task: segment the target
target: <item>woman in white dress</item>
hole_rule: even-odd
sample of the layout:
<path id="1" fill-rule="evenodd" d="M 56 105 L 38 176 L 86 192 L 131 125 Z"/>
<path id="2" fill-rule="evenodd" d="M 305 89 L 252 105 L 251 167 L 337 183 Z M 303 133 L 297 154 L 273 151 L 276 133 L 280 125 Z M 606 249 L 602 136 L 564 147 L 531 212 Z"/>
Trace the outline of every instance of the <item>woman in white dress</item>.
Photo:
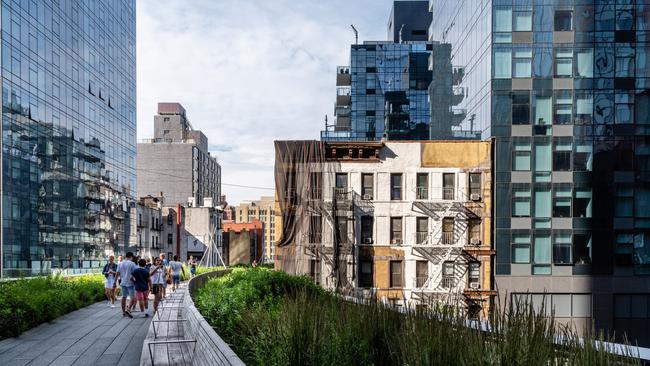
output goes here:
<path id="1" fill-rule="evenodd" d="M 114 305 L 116 298 L 116 281 L 117 265 L 114 261 L 114 256 L 110 255 L 108 263 L 104 267 L 102 272 L 106 279 L 104 289 L 105 287 L 105 294 L 107 298 L 108 302 L 108 306 L 113 308 L 116 306 Z"/>

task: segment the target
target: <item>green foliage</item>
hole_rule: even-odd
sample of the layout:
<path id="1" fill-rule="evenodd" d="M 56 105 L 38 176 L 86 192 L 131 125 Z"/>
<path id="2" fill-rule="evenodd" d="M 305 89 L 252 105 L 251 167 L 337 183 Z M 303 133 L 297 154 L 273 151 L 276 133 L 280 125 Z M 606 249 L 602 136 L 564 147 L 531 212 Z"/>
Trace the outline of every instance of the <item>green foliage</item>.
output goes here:
<path id="1" fill-rule="evenodd" d="M 213 267 L 197 266 L 196 273 L 196 275 L 202 274 L 208 272 L 225 269 L 221 266 L 217 267 Z M 190 268 L 187 264 L 183 264 L 184 271 L 185 272 L 181 271 L 181 280 L 184 281 L 188 281 L 190 278 Z"/>
<path id="2" fill-rule="evenodd" d="M 569 328 L 556 326 L 552 317 L 545 317 L 545 309 L 533 309 L 531 305 L 506 306 L 506 311 L 494 313 L 489 321 L 493 331 L 488 333 L 469 326 L 464 316 L 448 309 L 414 310 L 402 314 L 380 303 L 353 304 L 324 291 L 312 283 L 308 278 L 291 276 L 284 273 L 258 268 L 254 269 L 236 269 L 226 276 L 209 281 L 198 293 L 196 304 L 207 320 L 248 365 L 541 365 L 634 365 L 640 363 L 632 357 L 615 356 L 598 346 L 594 339 L 587 337 L 582 344 L 575 332 Z M 564 347 L 558 347 L 554 342 L 559 334 L 564 340 Z"/>
<path id="3" fill-rule="evenodd" d="M 103 275 L 86 275 L 77 277 L 48 276 L 4 282 L 0 282 L 0 339 L 17 336 L 23 332 L 42 323 L 47 322 L 67 313 L 101 300 L 105 297 L 103 287 L 104 279 Z"/>

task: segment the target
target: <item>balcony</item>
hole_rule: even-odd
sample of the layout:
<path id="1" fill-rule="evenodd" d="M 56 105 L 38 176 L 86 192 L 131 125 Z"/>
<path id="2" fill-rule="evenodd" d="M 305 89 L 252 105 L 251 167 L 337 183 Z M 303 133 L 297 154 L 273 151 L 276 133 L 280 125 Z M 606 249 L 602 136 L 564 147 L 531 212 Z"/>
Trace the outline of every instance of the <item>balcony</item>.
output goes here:
<path id="1" fill-rule="evenodd" d="M 443 187 L 442 190 L 442 199 L 445 200 L 453 200 L 455 199 L 454 188 L 452 187 Z"/>
<path id="2" fill-rule="evenodd" d="M 441 279 L 440 286 L 441 287 L 446 289 L 450 289 L 454 287 L 456 282 L 456 279 L 453 277 L 444 277 Z"/>
<path id="3" fill-rule="evenodd" d="M 338 66 L 337 69 L 336 85 L 339 86 L 350 86 L 351 84 L 351 74 L 350 67 L 348 66 Z"/>

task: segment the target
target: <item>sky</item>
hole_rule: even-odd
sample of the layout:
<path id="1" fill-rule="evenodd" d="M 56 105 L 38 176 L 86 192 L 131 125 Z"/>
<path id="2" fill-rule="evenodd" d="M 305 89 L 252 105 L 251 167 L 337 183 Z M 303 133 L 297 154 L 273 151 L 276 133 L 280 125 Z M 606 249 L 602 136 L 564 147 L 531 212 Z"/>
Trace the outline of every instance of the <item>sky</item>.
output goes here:
<path id="1" fill-rule="evenodd" d="M 181 102 L 193 127 L 204 132 L 208 138 L 211 154 L 216 156 L 222 167 L 222 191 L 229 204 L 273 195 L 274 140 L 318 139 L 327 113 L 331 124 L 336 93 L 335 80 L 337 66 L 349 64 L 349 45 L 355 42 L 350 23 L 359 30 L 359 41 L 387 39 L 386 27 L 392 4 L 390 0 L 137 0 L 137 95 L 138 139 L 151 138 L 153 134 L 153 118 L 159 102 Z M 266 189 L 236 187 L 232 185 L 261 187 Z"/>

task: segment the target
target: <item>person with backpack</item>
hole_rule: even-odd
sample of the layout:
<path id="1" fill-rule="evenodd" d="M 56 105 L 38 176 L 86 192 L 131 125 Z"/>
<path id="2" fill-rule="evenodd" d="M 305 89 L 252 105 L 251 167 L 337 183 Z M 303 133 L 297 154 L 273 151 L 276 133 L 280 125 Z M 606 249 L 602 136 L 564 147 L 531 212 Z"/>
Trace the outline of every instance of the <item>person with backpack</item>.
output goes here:
<path id="1" fill-rule="evenodd" d="M 148 302 L 148 295 L 150 288 L 151 282 L 150 273 L 145 269 L 146 264 L 146 260 L 142 257 L 138 262 L 138 267 L 133 270 L 132 274 L 133 286 L 135 290 L 136 295 L 136 299 L 139 305 L 140 311 L 144 313 L 145 318 L 149 316 L 148 311 L 148 307 L 146 303 Z"/>
<path id="2" fill-rule="evenodd" d="M 118 266 L 114 261 L 115 257 L 111 255 L 108 260 L 108 262 L 103 268 L 102 273 L 105 277 L 105 283 L 104 287 L 106 296 L 108 301 L 108 306 L 114 309 L 115 305 L 114 304 L 116 300 L 116 287 L 117 281 L 116 281 Z"/>
<path id="3" fill-rule="evenodd" d="M 183 264 L 179 261 L 177 260 L 179 259 L 178 255 L 174 255 L 173 259 L 174 260 L 170 262 L 170 267 L 172 274 L 172 290 L 175 291 L 180 283 L 181 277 L 181 271 L 184 276 L 185 274 L 185 270 L 184 272 Z"/>

